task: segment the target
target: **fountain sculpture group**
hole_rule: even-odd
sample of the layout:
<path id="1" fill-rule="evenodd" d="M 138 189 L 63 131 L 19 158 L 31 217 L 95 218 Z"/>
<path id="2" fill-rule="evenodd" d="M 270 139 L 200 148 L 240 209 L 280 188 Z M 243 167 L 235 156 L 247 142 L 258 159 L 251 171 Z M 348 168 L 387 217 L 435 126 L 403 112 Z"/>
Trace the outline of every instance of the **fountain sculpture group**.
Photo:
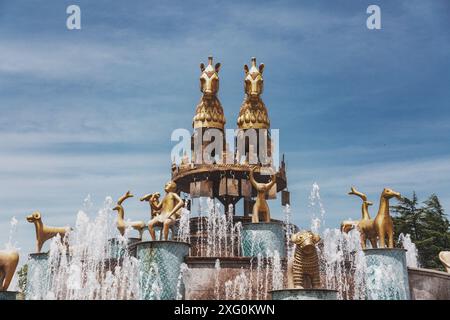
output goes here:
<path id="1" fill-rule="evenodd" d="M 117 211 L 116 225 L 118 236 L 108 241 L 108 257 L 116 266 L 116 273 L 121 268 L 137 266 L 138 293 L 130 293 L 127 297 L 145 299 L 172 299 L 183 298 L 183 285 L 181 276 L 183 265 L 190 253 L 192 242 L 186 242 L 186 237 L 180 237 L 175 229 L 182 228 L 180 221 L 184 219 L 183 212 L 187 212 L 188 202 L 179 197 L 181 192 L 190 194 L 191 199 L 207 197 L 219 200 L 230 212 L 230 227 L 218 242 L 231 240 L 231 244 L 225 249 L 235 253 L 235 226 L 242 225 L 242 229 L 238 234 L 240 246 L 238 259 L 249 259 L 250 263 L 254 260 L 272 259 L 274 268 L 279 269 L 282 263 L 278 260 L 287 261 L 287 282 L 282 280 L 271 294 L 272 299 L 337 299 L 337 291 L 326 288 L 321 277 L 319 254 L 323 244 L 319 235 L 307 230 L 291 234 L 285 231 L 290 229 L 285 223 L 271 219 L 269 206 L 266 199 L 273 199 L 280 190 L 287 194 L 287 183 L 284 160 L 276 173 L 271 161 L 267 164 L 251 163 L 251 151 L 256 147 L 250 145 L 242 162 L 237 150 L 229 150 L 227 145 L 223 151 L 224 158 L 231 154 L 240 161 L 226 164 L 219 161 L 207 165 L 194 160 L 199 155 L 194 152 L 191 159 L 184 157 L 180 164 L 172 164 L 172 178 L 165 186 L 162 201 L 159 191 L 145 195 L 139 200 L 150 204 L 150 218 L 149 222 L 125 220 L 124 200 L 134 197 L 129 190 L 118 201 L 113 210 Z M 408 277 L 404 249 L 394 249 L 393 223 L 389 213 L 389 200 L 394 197 L 400 199 L 401 194 L 385 187 L 382 193 L 377 216 L 371 220 L 369 210 L 370 202 L 365 194 L 352 187 L 349 194 L 359 196 L 362 201 L 362 218 L 357 221 L 343 221 L 340 232 L 348 233 L 355 228 L 360 235 L 360 245 L 365 255 L 366 299 L 409 299 Z M 64 248 L 71 233 L 70 227 L 55 228 L 43 225 L 41 213 L 35 212 L 25 218 L 36 228 L 36 253 L 30 254 L 26 292 L 32 292 L 39 283 L 45 283 L 41 289 L 46 290 L 46 282 L 59 271 L 49 268 L 49 253 L 41 253 L 42 247 L 47 240 L 57 237 L 61 242 L 64 257 L 56 257 L 59 264 L 67 263 L 76 248 Z M 261 130 L 265 135 L 271 157 L 271 141 L 267 133 L 270 123 L 266 106 L 262 100 L 264 63 L 257 67 L 256 59 L 252 58 L 252 67 L 244 66 L 245 76 L 244 84 L 245 94 L 237 122 L 239 130 Z M 201 64 L 200 86 L 202 95 L 193 120 L 193 139 L 212 128 L 224 131 L 225 119 L 222 107 L 218 97 L 220 63 L 213 65 L 213 58 L 209 57 L 207 66 Z M 0 250 L 0 299 L 21 299 L 17 292 L 8 293 L 7 290 L 18 264 L 19 256 L 16 250 Z M 244 199 L 244 217 L 234 216 L 235 204 Z M 198 218 L 196 236 L 200 240 L 203 236 L 203 220 Z M 440 258 L 450 273 L 449 253 L 442 252 Z M 112 276 L 110 264 L 102 264 L 102 268 L 109 268 L 105 275 L 102 270 L 92 269 L 104 277 Z M 68 280 L 66 291 L 79 290 L 82 285 Z M 79 267 L 69 269 L 69 277 L 81 279 Z M 133 228 L 140 234 L 138 238 L 127 237 L 127 232 Z M 143 242 L 143 233 L 148 228 L 151 240 Z M 159 278 L 158 295 L 154 294 L 155 278 Z M 292 255 L 288 256 L 288 247 L 295 245 Z M 215 253 L 220 257 L 222 248 Z M 368 240 L 372 248 L 367 248 Z M 380 277 L 380 273 L 390 276 Z M 36 297 L 26 296 L 30 300 Z M 201 247 L 196 250 L 202 253 Z"/>

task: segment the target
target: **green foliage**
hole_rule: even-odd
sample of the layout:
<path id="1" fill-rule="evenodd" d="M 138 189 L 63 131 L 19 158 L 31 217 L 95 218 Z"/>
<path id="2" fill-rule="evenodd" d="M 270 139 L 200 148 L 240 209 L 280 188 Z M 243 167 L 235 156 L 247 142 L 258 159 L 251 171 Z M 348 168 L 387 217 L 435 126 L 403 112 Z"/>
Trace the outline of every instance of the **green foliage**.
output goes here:
<path id="1" fill-rule="evenodd" d="M 27 281 L 28 265 L 26 264 L 25 263 L 19 271 L 17 271 L 18 279 L 18 285 L 19 289 L 21 292 L 25 292 L 26 288 Z"/>
<path id="2" fill-rule="evenodd" d="M 395 233 L 397 236 L 401 233 L 410 235 L 418 250 L 419 256 L 419 261 L 422 267 L 443 270 L 445 270 L 439 260 L 438 255 L 440 251 L 450 250 L 450 223 L 438 198 L 434 193 L 426 200 L 421 205 L 414 191 L 411 198 L 403 198 L 398 205 L 391 207 L 393 218 Z"/>

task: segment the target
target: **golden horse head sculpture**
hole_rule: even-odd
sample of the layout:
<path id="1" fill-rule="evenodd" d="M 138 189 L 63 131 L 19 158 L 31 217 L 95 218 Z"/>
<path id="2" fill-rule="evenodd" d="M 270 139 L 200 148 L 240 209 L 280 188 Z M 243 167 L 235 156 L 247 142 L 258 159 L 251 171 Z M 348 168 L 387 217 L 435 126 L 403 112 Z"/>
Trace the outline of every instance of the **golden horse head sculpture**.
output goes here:
<path id="1" fill-rule="evenodd" d="M 213 67 L 213 57 L 209 55 L 208 60 L 208 64 L 206 67 L 202 62 L 200 65 L 201 72 L 200 81 L 200 89 L 203 94 L 207 97 L 216 95 L 219 89 L 219 75 L 218 75 L 220 68 L 221 64 L 217 63 Z"/>
<path id="2" fill-rule="evenodd" d="M 260 64 L 258 68 L 256 65 L 256 58 L 252 56 L 251 61 L 251 66 L 249 69 L 248 65 L 244 65 L 244 70 L 246 76 L 244 80 L 244 89 L 247 96 L 251 98 L 256 98 L 260 96 L 263 92 L 263 87 L 264 82 L 263 77 L 264 63 Z"/>

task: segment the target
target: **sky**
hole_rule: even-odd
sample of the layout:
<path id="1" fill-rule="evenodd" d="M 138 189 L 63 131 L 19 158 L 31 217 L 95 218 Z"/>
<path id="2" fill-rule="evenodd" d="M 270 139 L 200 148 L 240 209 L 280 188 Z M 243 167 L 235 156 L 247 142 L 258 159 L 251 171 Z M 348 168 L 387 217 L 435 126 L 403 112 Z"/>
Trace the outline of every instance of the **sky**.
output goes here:
<path id="1" fill-rule="evenodd" d="M 24 217 L 39 209 L 48 225 L 72 225 L 88 194 L 99 209 L 107 195 L 116 199 L 129 189 L 138 195 L 161 190 L 170 176 L 171 131 L 177 128 L 191 129 L 192 119 L 199 97 L 199 66 L 210 55 L 221 64 L 219 97 L 224 108 L 228 128 L 234 128 L 243 98 L 244 64 L 249 64 L 252 56 L 265 65 L 263 99 L 268 109 L 272 128 L 280 130 L 280 150 L 286 157 L 293 221 L 304 229 L 309 227 L 312 214 L 308 199 L 313 183 L 319 184 L 326 227 L 337 228 L 343 219 L 360 217 L 360 200 L 346 195 L 353 184 L 375 203 L 371 213 L 375 216 L 379 197 L 383 187 L 390 187 L 409 197 L 415 190 L 422 201 L 432 193 L 438 194 L 445 209 L 450 210 L 450 4 L 447 0 L 363 1 L 246 1 L 124 1 L 0 0 L 0 247 L 8 241 L 11 217 L 19 221 L 15 239 L 23 257 L 34 250 L 34 228 Z M 81 7 L 81 30 L 68 30 L 66 8 L 73 3 Z M 381 30 L 368 30 L 366 8 L 373 3 L 381 7 Z M 127 217 L 146 219 L 149 209 L 137 200 L 127 203 Z M 278 199 L 271 204 L 273 218 L 282 219 L 282 208 Z"/>

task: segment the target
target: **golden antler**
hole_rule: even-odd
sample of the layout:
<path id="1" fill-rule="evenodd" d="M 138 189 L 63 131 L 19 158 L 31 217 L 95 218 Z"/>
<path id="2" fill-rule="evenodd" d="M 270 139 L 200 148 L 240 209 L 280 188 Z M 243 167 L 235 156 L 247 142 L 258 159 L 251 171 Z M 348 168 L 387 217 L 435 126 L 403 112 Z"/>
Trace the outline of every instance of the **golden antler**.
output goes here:
<path id="1" fill-rule="evenodd" d="M 124 194 L 126 195 L 124 195 L 120 198 L 119 199 L 117 203 L 119 205 L 121 205 L 123 202 L 124 201 L 129 198 L 133 197 L 133 196 L 130 191 L 128 191 Z"/>
<path id="2" fill-rule="evenodd" d="M 367 196 L 363 193 L 356 190 L 355 187 L 351 187 L 351 191 L 347 194 L 351 195 L 355 195 L 359 197 L 364 201 L 367 201 Z"/>

